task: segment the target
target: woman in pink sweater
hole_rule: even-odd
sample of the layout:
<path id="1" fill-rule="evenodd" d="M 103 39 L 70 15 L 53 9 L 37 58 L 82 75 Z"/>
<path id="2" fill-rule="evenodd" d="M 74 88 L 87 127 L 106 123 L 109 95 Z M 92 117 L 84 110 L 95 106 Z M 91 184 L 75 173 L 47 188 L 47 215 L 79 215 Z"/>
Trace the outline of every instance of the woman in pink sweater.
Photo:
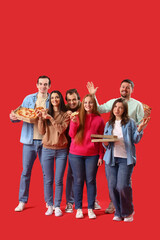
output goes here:
<path id="1" fill-rule="evenodd" d="M 96 102 L 93 96 L 88 94 L 84 98 L 81 105 L 78 115 L 71 117 L 70 127 L 69 134 L 71 138 L 71 143 L 69 156 L 69 160 L 73 172 L 74 180 L 74 186 L 75 206 L 76 210 L 77 208 L 76 218 L 83 218 L 82 206 L 83 188 L 84 184 L 84 180 L 86 180 L 87 191 L 88 205 L 88 214 L 89 218 L 97 218 L 93 211 L 94 207 L 95 198 L 96 192 L 96 175 L 98 166 L 102 165 L 102 161 L 104 152 L 103 147 L 101 143 L 91 143 L 91 134 L 103 134 L 104 130 L 104 122 L 97 110 Z"/>

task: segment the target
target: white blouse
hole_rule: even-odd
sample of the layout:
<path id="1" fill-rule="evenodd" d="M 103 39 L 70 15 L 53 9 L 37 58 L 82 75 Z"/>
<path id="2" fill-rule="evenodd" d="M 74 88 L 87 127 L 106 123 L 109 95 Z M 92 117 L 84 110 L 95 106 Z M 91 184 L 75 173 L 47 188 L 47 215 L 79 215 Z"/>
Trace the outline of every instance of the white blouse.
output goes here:
<path id="1" fill-rule="evenodd" d="M 113 135 L 116 135 L 117 136 L 119 141 L 115 142 L 114 145 L 114 157 L 127 158 L 127 153 L 126 151 L 124 142 L 123 137 L 121 122 L 121 120 L 115 120 L 115 122 L 113 130 Z"/>

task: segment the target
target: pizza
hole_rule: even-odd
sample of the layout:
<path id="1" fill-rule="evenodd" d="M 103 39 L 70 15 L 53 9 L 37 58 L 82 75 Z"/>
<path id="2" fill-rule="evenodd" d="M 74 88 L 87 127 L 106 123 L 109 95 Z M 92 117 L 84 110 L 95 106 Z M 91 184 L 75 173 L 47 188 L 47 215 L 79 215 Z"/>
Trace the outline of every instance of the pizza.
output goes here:
<path id="1" fill-rule="evenodd" d="M 35 110 L 44 110 L 44 108 L 42 107 L 36 107 Z"/>
<path id="2" fill-rule="evenodd" d="M 16 113 L 18 116 L 27 118 L 32 119 L 37 117 L 37 115 L 34 109 L 22 107 L 23 108 L 18 109 L 16 112 Z"/>
<path id="3" fill-rule="evenodd" d="M 142 103 L 144 111 L 145 112 L 146 110 L 150 110 L 153 109 L 146 104 Z"/>
<path id="4" fill-rule="evenodd" d="M 79 114 L 79 112 L 74 112 L 70 115 L 73 117 Z"/>

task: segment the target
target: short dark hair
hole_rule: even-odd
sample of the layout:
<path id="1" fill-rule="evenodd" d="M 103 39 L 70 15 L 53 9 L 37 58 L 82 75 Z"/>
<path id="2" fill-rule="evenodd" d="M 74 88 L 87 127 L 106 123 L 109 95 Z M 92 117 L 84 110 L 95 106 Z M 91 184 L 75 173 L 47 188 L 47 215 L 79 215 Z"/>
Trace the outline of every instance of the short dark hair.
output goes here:
<path id="1" fill-rule="evenodd" d="M 133 81 L 130 80 L 130 79 L 126 79 L 122 81 L 121 84 L 121 86 L 123 82 L 127 82 L 127 83 L 131 84 L 132 90 L 134 88 L 134 84 Z"/>
<path id="2" fill-rule="evenodd" d="M 77 96 L 78 100 L 80 100 L 80 96 L 78 92 L 77 93 L 77 89 L 70 89 L 66 91 L 66 95 L 65 98 L 67 102 L 67 94 L 73 95 L 71 94 L 75 93 Z"/>
<path id="3" fill-rule="evenodd" d="M 47 78 L 49 81 L 49 87 L 51 85 L 51 81 L 49 77 L 44 75 L 41 76 L 40 75 L 37 81 L 37 85 L 39 83 L 39 79 L 42 78 Z"/>

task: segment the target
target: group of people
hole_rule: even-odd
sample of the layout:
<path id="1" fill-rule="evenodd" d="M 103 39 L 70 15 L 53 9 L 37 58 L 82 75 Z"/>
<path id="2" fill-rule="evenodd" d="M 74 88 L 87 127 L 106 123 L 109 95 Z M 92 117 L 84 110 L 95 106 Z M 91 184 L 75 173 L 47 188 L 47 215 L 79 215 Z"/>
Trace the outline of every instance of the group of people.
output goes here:
<path id="1" fill-rule="evenodd" d="M 14 211 L 23 211 L 28 200 L 31 173 L 34 162 L 38 156 L 42 167 L 44 187 L 44 193 L 47 210 L 44 215 L 52 215 L 54 211 L 56 217 L 63 215 L 60 207 L 63 193 L 63 179 L 68 157 L 68 168 L 66 184 L 66 205 L 65 212 L 72 213 L 74 203 L 76 211 L 76 218 L 84 218 L 82 204 L 84 183 L 86 182 L 87 189 L 88 209 L 88 217 L 91 219 L 97 218 L 94 209 L 101 209 L 96 198 L 97 194 L 97 190 L 96 177 L 98 168 L 105 160 L 105 170 L 108 184 L 110 203 L 104 213 L 114 213 L 113 220 L 129 222 L 133 221 L 134 209 L 132 199 L 131 174 L 136 163 L 135 144 L 139 142 L 143 134 L 143 130 L 147 125 L 149 121 L 150 110 L 144 112 L 142 103 L 130 97 L 134 87 L 133 81 L 127 79 L 123 80 L 120 85 L 120 98 L 111 100 L 102 105 L 99 105 L 95 95 L 98 88 L 91 82 L 86 83 L 89 93 L 80 102 L 80 97 L 76 89 L 69 89 L 66 93 L 65 98 L 68 104 L 65 104 L 64 99 L 60 91 L 54 90 L 49 95 L 48 91 L 51 86 L 51 81 L 49 77 L 45 76 L 40 76 L 37 81 L 37 86 L 38 92 L 27 96 L 23 101 L 21 107 L 34 108 L 42 107 L 47 110 L 41 111 L 37 110 L 37 120 L 34 124 L 32 123 L 23 122 L 20 142 L 23 143 L 23 170 L 21 176 L 19 192 L 19 203 Z M 117 135 L 118 142 L 91 142 L 91 134 L 108 135 Z M 100 114 L 110 112 L 110 117 L 105 127 L 104 121 Z M 19 122 L 14 112 L 15 111 L 11 111 L 10 118 L 12 122 Z M 55 180 L 55 195 L 53 191 L 54 178 Z M 54 172 L 54 161 L 56 168 Z"/>

